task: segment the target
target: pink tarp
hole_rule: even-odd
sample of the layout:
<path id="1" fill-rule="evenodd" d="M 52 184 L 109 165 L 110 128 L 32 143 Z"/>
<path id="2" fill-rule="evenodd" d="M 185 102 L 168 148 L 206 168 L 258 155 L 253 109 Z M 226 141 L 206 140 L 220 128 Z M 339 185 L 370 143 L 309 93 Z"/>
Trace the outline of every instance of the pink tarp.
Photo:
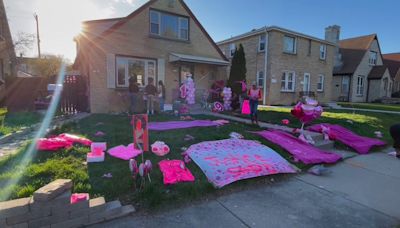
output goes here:
<path id="1" fill-rule="evenodd" d="M 171 184 L 175 184 L 181 182 L 192 182 L 196 179 L 195 178 L 192 174 L 189 169 L 185 167 L 185 163 L 183 161 L 179 160 L 164 160 L 158 163 L 161 171 L 163 174 L 163 181 L 165 185 Z"/>
<path id="2" fill-rule="evenodd" d="M 294 156 L 295 161 L 300 161 L 306 164 L 331 163 L 334 163 L 341 159 L 342 157 L 336 154 L 321 150 L 311 145 L 304 142 L 290 134 L 282 131 L 276 130 L 269 131 L 265 131 L 255 132 L 255 133 L 272 142 L 278 145 L 284 149 Z"/>
<path id="3" fill-rule="evenodd" d="M 135 149 L 133 144 L 130 144 L 127 146 L 122 145 L 114 147 L 108 150 L 108 154 L 114 157 L 124 160 L 129 160 L 141 154 L 143 152 L 139 151 L 141 150 Z"/>
<path id="4" fill-rule="evenodd" d="M 239 139 L 225 139 L 227 140 L 211 141 L 207 141 L 190 146 L 186 153 L 202 170 L 209 180 L 215 187 L 220 188 L 233 182 L 244 179 L 280 173 L 296 173 L 296 169 L 277 153 L 270 148 L 254 141 Z"/>
<path id="5" fill-rule="evenodd" d="M 360 136 L 347 129 L 343 127 L 338 125 L 327 124 L 323 123 L 325 124 L 320 124 L 314 125 L 308 128 L 311 131 L 318 132 L 322 133 L 322 126 L 326 127 L 330 133 L 330 134 L 334 136 L 335 140 L 336 140 L 352 148 L 357 152 L 360 154 L 367 154 L 372 147 L 375 146 L 383 146 L 387 144 L 383 141 L 376 139 Z"/>
<path id="6" fill-rule="evenodd" d="M 76 143 L 81 144 L 86 146 L 90 146 L 92 142 L 92 141 L 83 137 L 78 136 L 64 133 L 55 137 L 47 138 L 41 138 L 37 140 L 36 146 L 38 150 L 45 151 L 56 151 L 60 149 L 67 149 L 71 147 Z"/>
<path id="7" fill-rule="evenodd" d="M 203 120 L 195 120 L 191 121 L 177 121 L 157 122 L 153 122 L 149 123 L 149 125 L 148 129 L 150 130 L 159 131 L 163 131 L 176 129 L 180 129 L 198 127 L 205 127 L 218 126 L 223 124 L 219 121 Z"/>

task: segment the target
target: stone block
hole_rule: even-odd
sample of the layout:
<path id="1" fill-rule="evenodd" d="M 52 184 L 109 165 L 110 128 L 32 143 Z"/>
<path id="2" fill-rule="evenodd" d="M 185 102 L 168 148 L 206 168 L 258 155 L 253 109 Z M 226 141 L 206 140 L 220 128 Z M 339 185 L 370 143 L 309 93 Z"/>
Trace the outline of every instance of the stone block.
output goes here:
<path id="1" fill-rule="evenodd" d="M 89 209 L 89 201 L 83 201 L 73 204 L 63 205 L 59 205 L 51 206 L 51 211 L 52 215 L 55 214 L 68 214 L 71 212 L 83 209 Z"/>
<path id="2" fill-rule="evenodd" d="M 123 206 L 118 210 L 116 210 L 107 214 L 106 215 L 105 219 L 107 220 L 111 220 L 117 218 L 129 215 L 130 214 L 135 212 L 135 208 L 131 205 L 126 205 L 128 206 Z"/>
<path id="3" fill-rule="evenodd" d="M 104 197 L 100 197 L 93 199 L 89 200 L 89 203 L 90 213 L 96 213 L 104 211 L 106 207 L 106 205 Z"/>
<path id="4" fill-rule="evenodd" d="M 28 213 L 29 209 L 29 203 L 31 198 L 29 197 L 27 198 L 23 198 L 9 201 L 1 202 L 0 203 L 0 219 L 12 216 L 20 215 L 23 214 Z"/>
<path id="5" fill-rule="evenodd" d="M 52 224 L 58 223 L 68 219 L 68 216 L 62 215 L 52 215 L 50 216 L 44 217 L 32 220 L 31 220 L 28 222 L 29 228 L 33 228 L 45 226 Z"/>
<path id="6" fill-rule="evenodd" d="M 0 227 L 6 227 L 7 226 L 6 221 L 6 219 L 4 218 L 2 219 L 0 219 Z"/>
<path id="7" fill-rule="evenodd" d="M 41 210 L 31 211 L 27 213 L 15 216 L 9 217 L 6 219 L 7 225 L 13 225 L 30 221 L 31 220 L 37 219 L 50 216 L 50 210 L 48 209 L 43 209 L 45 210 Z"/>
<path id="8" fill-rule="evenodd" d="M 57 197 L 52 200 L 48 201 L 36 201 L 32 198 L 31 202 L 30 203 L 30 208 L 32 211 L 36 211 L 38 210 L 43 211 L 41 210 L 51 211 L 49 210 L 53 207 L 62 207 L 70 204 L 71 191 L 69 190 L 66 191 Z"/>
<path id="9" fill-rule="evenodd" d="M 58 223 L 51 224 L 51 228 L 68 228 L 81 227 L 85 224 L 87 224 L 89 220 L 88 215 L 84 216 L 82 216 L 77 218 L 71 219 L 66 220 Z"/>
<path id="10" fill-rule="evenodd" d="M 28 228 L 28 223 L 21 223 L 19 224 L 13 225 L 12 228 Z"/>
<path id="11" fill-rule="evenodd" d="M 71 189 L 72 187 L 72 180 L 66 179 L 58 179 L 41 188 L 34 192 L 33 197 L 35 202 L 44 201 L 48 201 L 53 199 L 59 196 L 66 191 Z"/>

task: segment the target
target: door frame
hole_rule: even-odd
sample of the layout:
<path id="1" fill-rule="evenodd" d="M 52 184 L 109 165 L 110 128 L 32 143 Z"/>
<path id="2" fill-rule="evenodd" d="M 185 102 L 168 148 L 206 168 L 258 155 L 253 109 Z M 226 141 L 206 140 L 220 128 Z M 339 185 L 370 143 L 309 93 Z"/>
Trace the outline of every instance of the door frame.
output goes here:
<path id="1" fill-rule="evenodd" d="M 311 74 L 309 73 L 304 73 L 303 82 L 303 92 L 310 92 L 311 84 Z M 306 78 L 308 78 L 307 89 L 306 86 Z"/>

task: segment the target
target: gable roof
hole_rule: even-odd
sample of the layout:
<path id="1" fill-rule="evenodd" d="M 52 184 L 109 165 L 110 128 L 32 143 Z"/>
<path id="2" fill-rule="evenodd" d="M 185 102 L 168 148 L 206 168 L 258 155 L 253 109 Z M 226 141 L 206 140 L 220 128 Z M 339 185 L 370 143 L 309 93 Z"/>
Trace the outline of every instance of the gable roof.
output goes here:
<path id="1" fill-rule="evenodd" d="M 383 54 L 383 59 L 384 65 L 386 65 L 387 66 L 391 76 L 393 79 L 396 75 L 398 71 L 399 73 L 400 69 L 400 53 L 391 53 L 389 54 Z"/>
<path id="2" fill-rule="evenodd" d="M 87 21 L 84 23 L 88 23 L 92 25 L 97 23 L 95 22 L 97 21 L 101 26 L 98 27 L 102 27 L 103 31 L 96 36 L 96 39 L 107 35 L 110 34 L 136 16 L 149 7 L 154 3 L 160 0 L 149 0 L 149 1 L 127 16 L 122 18 L 106 19 L 93 21 Z M 201 24 L 190 9 L 183 0 L 177 0 L 183 7 L 187 12 L 192 19 L 200 29 L 219 54 L 223 60 L 228 61 L 226 57 L 219 48 L 208 33 Z"/>
<path id="3" fill-rule="evenodd" d="M 370 72 L 368 76 L 368 79 L 381 79 L 386 71 L 387 69 L 388 68 L 384 65 L 380 66 L 374 66 Z"/>
<path id="4" fill-rule="evenodd" d="M 378 39 L 376 34 L 371 34 L 369 35 L 363 36 L 346 39 L 339 41 L 339 51 L 341 55 L 342 65 L 334 68 L 333 75 L 353 74 L 362 60 L 365 54 L 370 47 L 373 41 Z"/>

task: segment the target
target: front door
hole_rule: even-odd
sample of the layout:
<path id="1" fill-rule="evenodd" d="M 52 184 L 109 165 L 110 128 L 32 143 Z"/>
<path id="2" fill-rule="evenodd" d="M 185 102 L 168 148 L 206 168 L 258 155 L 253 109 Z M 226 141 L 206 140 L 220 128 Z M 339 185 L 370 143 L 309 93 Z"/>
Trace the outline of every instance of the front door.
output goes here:
<path id="1" fill-rule="evenodd" d="M 194 65 L 190 64 L 181 64 L 180 68 L 179 77 L 179 83 L 180 85 L 185 82 L 187 75 L 192 75 L 193 80 L 195 80 L 194 75 Z"/>
<path id="2" fill-rule="evenodd" d="M 303 87 L 303 91 L 305 92 L 309 92 L 310 90 L 310 75 L 309 73 L 305 73 L 304 76 Z"/>

